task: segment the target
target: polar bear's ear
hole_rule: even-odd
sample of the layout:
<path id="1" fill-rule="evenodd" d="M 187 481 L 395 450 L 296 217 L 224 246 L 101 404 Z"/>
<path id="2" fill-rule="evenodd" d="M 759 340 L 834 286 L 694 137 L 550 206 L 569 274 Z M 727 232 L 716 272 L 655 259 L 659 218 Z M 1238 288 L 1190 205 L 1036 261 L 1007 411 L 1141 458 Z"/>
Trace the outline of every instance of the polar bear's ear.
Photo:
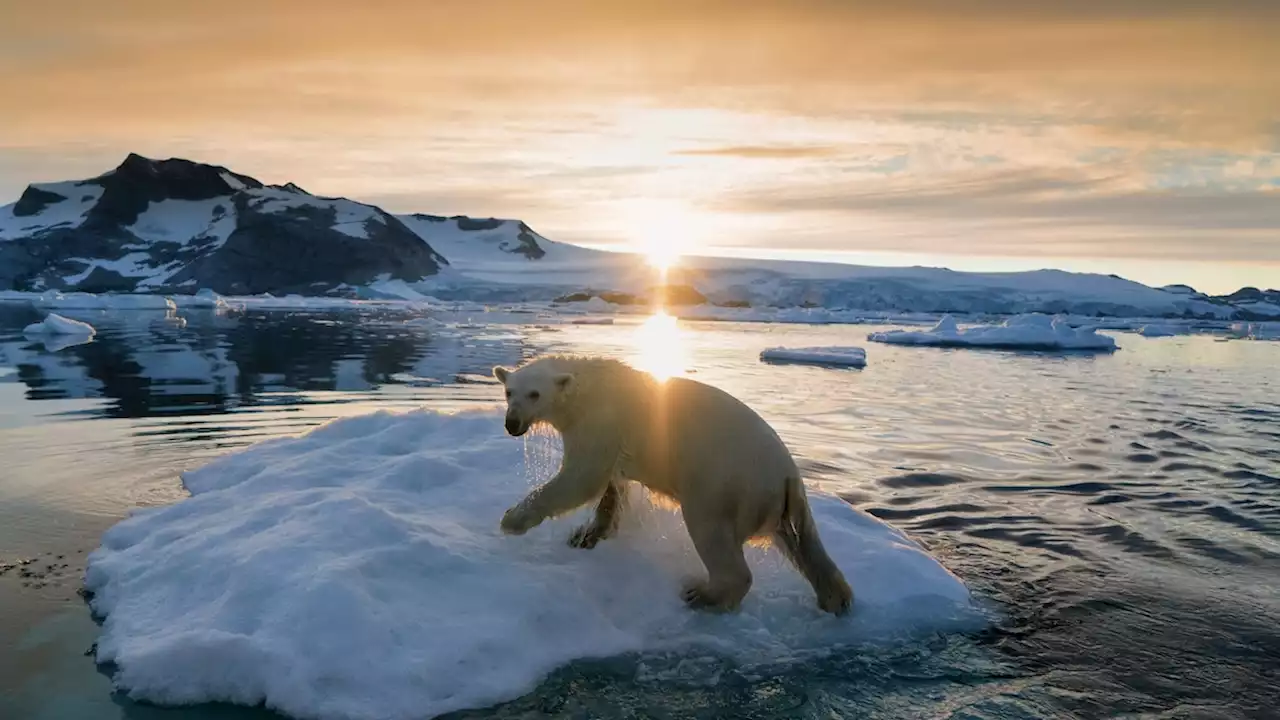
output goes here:
<path id="1" fill-rule="evenodd" d="M 505 385 L 507 381 L 510 371 L 502 366 L 495 366 L 492 371 L 494 377 L 500 382 Z"/>
<path id="2" fill-rule="evenodd" d="M 573 385 L 574 377 L 571 373 L 563 373 L 553 377 L 553 381 L 555 386 L 559 391 L 564 392 L 570 389 Z"/>

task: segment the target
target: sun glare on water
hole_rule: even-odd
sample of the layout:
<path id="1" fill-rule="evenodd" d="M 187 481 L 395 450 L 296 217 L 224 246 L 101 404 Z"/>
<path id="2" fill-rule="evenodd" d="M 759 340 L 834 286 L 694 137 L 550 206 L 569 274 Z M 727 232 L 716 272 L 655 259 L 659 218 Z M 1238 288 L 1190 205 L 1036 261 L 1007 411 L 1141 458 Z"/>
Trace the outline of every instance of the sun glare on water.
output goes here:
<path id="1" fill-rule="evenodd" d="M 633 360 L 635 366 L 651 374 L 659 380 L 664 381 L 672 377 L 684 375 L 689 360 L 684 332 L 679 326 L 677 319 L 662 311 L 658 311 L 637 327 L 635 334 L 635 354 Z"/>

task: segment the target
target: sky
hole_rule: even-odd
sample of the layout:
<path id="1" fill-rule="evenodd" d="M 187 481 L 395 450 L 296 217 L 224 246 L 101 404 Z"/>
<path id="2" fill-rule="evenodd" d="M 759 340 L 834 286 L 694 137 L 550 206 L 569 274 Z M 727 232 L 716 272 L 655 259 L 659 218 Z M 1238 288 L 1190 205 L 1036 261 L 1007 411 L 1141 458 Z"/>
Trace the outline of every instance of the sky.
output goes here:
<path id="1" fill-rule="evenodd" d="M 1236 0 L 1210 10 L 1191 0 L 903 0 L 891 3 L 826 0 L 540 0 L 402 0 L 175 3 L 168 0 L 6 2 L 0 17 L 0 203 L 15 201 L 27 183 L 90 177 L 117 165 L 128 152 L 216 163 L 272 183 L 292 181 L 317 194 L 346 196 L 391 210 L 520 218 L 551 239 L 613 249 L 1001 270 L 1047 267 L 1117 274 L 1154 285 L 1183 282 L 1211 292 L 1280 284 L 1280 24 L 1280 2 Z"/>

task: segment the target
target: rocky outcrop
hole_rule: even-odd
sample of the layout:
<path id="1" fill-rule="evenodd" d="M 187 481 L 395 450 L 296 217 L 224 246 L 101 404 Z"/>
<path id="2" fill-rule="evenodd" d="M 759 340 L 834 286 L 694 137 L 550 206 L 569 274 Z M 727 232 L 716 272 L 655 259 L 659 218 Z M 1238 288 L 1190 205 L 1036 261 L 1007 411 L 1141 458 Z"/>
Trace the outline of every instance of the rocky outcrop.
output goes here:
<path id="1" fill-rule="evenodd" d="M 367 284 L 381 278 L 417 281 L 435 274 L 447 262 L 428 241 L 395 216 L 375 207 L 340 198 L 320 198 L 293 184 L 273 186 L 222 167 L 180 159 L 154 160 L 131 153 L 117 168 L 89 180 L 30 185 L 15 204 L 0 210 L 0 289 L 41 290 L 191 292 L 203 286 L 224 293 L 322 293 L 346 286 Z M 530 257 L 541 252 L 532 236 L 524 250 Z"/>

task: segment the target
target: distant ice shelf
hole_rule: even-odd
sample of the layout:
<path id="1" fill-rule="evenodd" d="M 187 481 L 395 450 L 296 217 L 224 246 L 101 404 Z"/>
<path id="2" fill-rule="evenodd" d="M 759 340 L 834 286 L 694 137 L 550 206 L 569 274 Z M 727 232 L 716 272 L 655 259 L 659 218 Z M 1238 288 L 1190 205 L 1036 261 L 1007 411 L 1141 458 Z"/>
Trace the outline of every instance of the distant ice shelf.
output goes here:
<path id="1" fill-rule="evenodd" d="M 1077 350 L 1112 351 L 1117 347 L 1113 338 L 1097 333 L 1093 327 L 1073 327 L 1062 319 L 1044 315 L 1030 314 L 1012 317 L 998 325 L 976 326 L 961 330 L 953 316 L 946 315 L 932 329 L 925 331 L 895 330 L 871 333 L 867 338 L 874 342 L 897 345 L 1060 351 Z"/>

